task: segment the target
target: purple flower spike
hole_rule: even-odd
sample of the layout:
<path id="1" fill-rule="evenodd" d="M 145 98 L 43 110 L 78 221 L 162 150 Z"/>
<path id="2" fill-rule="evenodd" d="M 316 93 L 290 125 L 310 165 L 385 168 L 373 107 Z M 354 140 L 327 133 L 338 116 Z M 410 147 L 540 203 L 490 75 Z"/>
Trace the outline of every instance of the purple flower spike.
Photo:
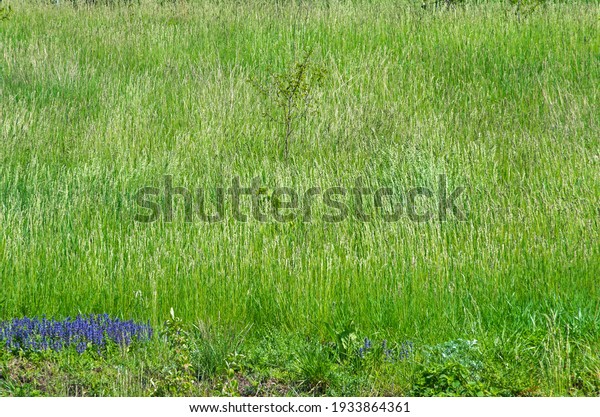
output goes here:
<path id="1" fill-rule="evenodd" d="M 132 321 L 124 322 L 118 319 L 112 319 L 106 314 L 101 315 L 79 316 L 59 321 L 48 319 L 44 316 L 40 318 L 24 318 L 0 322 L 0 343 L 10 350 L 42 351 L 49 350 L 58 351 L 73 346 L 77 352 L 81 354 L 85 352 L 89 346 L 95 347 L 98 352 L 110 342 L 123 346 L 127 346 L 136 341 L 148 341 L 152 336 L 153 332 L 149 324 L 139 324 Z"/>

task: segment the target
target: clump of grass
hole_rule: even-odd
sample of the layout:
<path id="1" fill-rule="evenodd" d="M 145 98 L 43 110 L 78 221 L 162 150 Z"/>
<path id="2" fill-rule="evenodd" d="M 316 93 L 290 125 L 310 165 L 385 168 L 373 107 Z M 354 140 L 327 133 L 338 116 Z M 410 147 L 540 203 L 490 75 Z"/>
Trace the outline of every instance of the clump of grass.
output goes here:
<path id="1" fill-rule="evenodd" d="M 202 380 L 213 378 L 224 370 L 234 369 L 236 361 L 232 359 L 232 355 L 235 357 L 243 343 L 250 328 L 246 328 L 238 332 L 221 328 L 210 327 L 205 324 L 198 325 L 194 334 L 193 341 L 192 360 L 197 371 L 198 378 Z"/>
<path id="2" fill-rule="evenodd" d="M 298 352 L 296 360 L 296 379 L 299 383 L 302 389 L 314 395 L 320 395 L 326 392 L 335 377 L 334 366 L 325 347 L 318 343 L 315 343 L 307 349 Z"/>

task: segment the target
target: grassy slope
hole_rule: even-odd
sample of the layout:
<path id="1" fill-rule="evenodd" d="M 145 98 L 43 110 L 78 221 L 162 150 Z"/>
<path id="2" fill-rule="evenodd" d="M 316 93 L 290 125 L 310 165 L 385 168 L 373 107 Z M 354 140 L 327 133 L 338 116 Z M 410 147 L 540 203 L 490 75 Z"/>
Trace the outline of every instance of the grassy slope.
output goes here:
<path id="1" fill-rule="evenodd" d="M 324 322 L 354 319 L 362 335 L 432 344 L 463 337 L 479 340 L 518 359 L 523 352 L 533 352 L 523 368 L 534 367 L 533 383 L 545 394 L 567 394 L 574 384 L 573 364 L 592 375 L 598 371 L 599 319 L 600 246 L 598 242 L 600 199 L 600 65 L 599 10 L 596 4 L 553 5 L 519 22 L 498 4 L 435 13 L 386 1 L 370 4 L 318 3 L 300 7 L 206 2 L 161 7 L 151 4 L 126 8 L 90 8 L 52 7 L 12 1 L 15 15 L 0 24 L 0 318 L 24 315 L 68 316 L 82 312 L 103 312 L 161 323 L 172 306 L 185 321 L 234 332 L 251 325 L 250 337 L 273 333 L 301 332 L 325 338 Z M 352 186 L 359 175 L 374 185 L 389 185 L 401 190 L 418 185 L 434 187 L 439 174 L 446 174 L 451 185 L 466 185 L 467 221 L 412 223 L 406 216 L 397 223 L 369 222 L 267 224 L 226 222 L 213 225 L 186 222 L 135 224 L 135 192 L 143 185 L 160 185 L 164 174 L 173 174 L 177 186 L 214 188 L 239 175 L 245 183 L 258 174 L 267 186 Z M 307 46 L 315 46 L 315 56 L 330 72 L 319 109 L 291 146 L 291 162 L 283 162 L 274 130 L 262 117 L 257 95 L 246 80 L 286 67 Z"/>

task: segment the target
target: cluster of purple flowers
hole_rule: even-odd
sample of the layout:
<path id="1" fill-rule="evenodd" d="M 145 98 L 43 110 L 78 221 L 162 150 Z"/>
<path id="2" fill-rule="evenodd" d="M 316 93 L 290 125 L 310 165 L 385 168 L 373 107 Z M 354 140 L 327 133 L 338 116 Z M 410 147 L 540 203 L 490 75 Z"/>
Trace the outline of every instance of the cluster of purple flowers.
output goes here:
<path id="1" fill-rule="evenodd" d="M 388 347 L 387 340 L 383 340 L 381 346 L 380 352 L 385 356 L 385 360 L 392 362 L 398 360 L 402 361 L 408 359 L 412 355 L 413 351 L 413 343 L 409 341 L 407 342 L 403 342 L 394 349 Z M 365 354 L 372 350 L 372 341 L 365 337 L 363 346 L 359 348 L 358 354 L 360 358 L 364 358 Z"/>
<path id="2" fill-rule="evenodd" d="M 399 360 L 405 360 L 409 358 L 413 353 L 414 348 L 412 342 L 408 341 L 409 342 L 403 342 L 396 348 L 395 353 L 395 357 Z M 386 352 L 386 356 L 388 360 L 394 360 L 393 356 L 392 358 L 393 351 L 384 348 L 384 352 Z"/>
<path id="3" fill-rule="evenodd" d="M 358 353 L 361 358 L 363 358 L 366 352 L 367 352 L 371 349 L 372 345 L 370 339 L 366 338 L 364 340 L 364 344 L 363 346 L 359 348 L 359 352 Z"/>
<path id="4" fill-rule="evenodd" d="M 113 343 L 123 346 L 128 346 L 134 341 L 141 341 L 148 340 L 152 335 L 152 329 L 149 324 L 140 324 L 133 321 L 126 321 L 111 318 L 106 314 L 99 315 L 79 316 L 73 318 L 69 317 L 61 321 L 44 318 L 23 318 L 0 322 L 0 344 L 11 350 L 40 351 L 51 350 L 58 351 L 73 346 L 81 354 L 88 348 L 95 347 L 98 351 L 109 343 Z"/>

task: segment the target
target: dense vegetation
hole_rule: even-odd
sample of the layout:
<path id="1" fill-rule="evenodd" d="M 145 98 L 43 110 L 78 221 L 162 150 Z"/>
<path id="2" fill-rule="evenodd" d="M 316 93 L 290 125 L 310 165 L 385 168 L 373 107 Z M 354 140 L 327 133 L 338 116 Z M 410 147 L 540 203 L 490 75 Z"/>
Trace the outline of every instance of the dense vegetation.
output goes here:
<path id="1" fill-rule="evenodd" d="M 98 313 L 152 324 L 157 331 L 151 341 L 82 352 L 0 348 L 0 395 L 177 395 L 202 394 L 247 395 L 600 395 L 600 119 L 600 7 L 596 1 L 535 2 L 287 1 L 238 1 L 44 2 L 4 0 L 0 25 L 0 321 L 43 316 L 57 319 Z M 257 176 L 266 191 L 281 185 L 298 189 L 353 187 L 357 178 L 371 188 L 386 187 L 402 192 L 418 186 L 436 190 L 442 177 L 449 189 L 466 187 L 457 202 L 466 217 L 416 221 L 405 214 L 392 223 L 377 216 L 366 222 L 351 216 L 332 224 L 315 215 L 309 223 L 300 217 L 288 222 L 225 219 L 219 222 L 186 221 L 180 196 L 172 221 L 137 222 L 137 192 L 143 187 L 161 187 L 167 174 L 175 185 L 214 193 L 237 177 L 244 186 Z M 317 204 L 312 208 L 321 215 L 328 207 Z"/>

